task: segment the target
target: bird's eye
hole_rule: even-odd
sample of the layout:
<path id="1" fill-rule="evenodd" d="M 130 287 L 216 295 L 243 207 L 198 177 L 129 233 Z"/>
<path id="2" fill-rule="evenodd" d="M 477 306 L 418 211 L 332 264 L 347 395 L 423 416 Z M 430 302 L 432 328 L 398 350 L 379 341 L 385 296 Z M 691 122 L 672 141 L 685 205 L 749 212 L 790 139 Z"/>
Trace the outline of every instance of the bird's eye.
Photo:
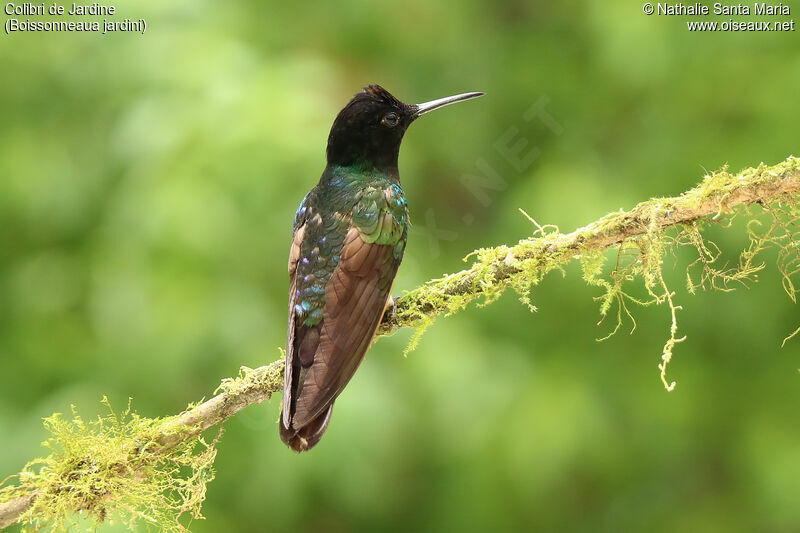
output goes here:
<path id="1" fill-rule="evenodd" d="M 392 127 L 396 126 L 399 122 L 399 117 L 395 112 L 391 112 L 386 114 L 383 118 L 381 122 L 384 125 L 388 127 Z"/>

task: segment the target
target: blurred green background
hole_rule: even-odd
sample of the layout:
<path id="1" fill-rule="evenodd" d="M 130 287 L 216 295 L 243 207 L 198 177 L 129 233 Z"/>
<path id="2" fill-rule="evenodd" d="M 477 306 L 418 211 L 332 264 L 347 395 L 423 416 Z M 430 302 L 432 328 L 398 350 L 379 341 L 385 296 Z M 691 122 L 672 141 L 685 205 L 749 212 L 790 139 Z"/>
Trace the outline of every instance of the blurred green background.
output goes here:
<path id="1" fill-rule="evenodd" d="M 231 1 L 118 2 L 116 18 L 147 19 L 146 34 L 13 34 L 0 37 L 0 476 L 19 471 L 45 437 L 40 418 L 75 404 L 86 416 L 99 412 L 103 394 L 121 409 L 130 395 L 139 414 L 167 415 L 212 392 L 222 377 L 272 361 L 285 341 L 286 265 L 294 210 L 323 169 L 325 141 L 334 115 L 364 84 L 380 82 L 402 100 L 416 102 L 474 89 L 488 96 L 426 116 L 410 129 L 401 152 L 401 172 L 414 223 L 396 293 L 463 266 L 461 258 L 476 247 L 515 242 L 533 231 L 518 209 L 567 231 L 652 196 L 675 195 L 697 183 L 706 169 L 776 163 L 797 152 L 800 79 L 798 33 L 689 33 L 682 17 L 643 16 L 641 4 L 627 2 L 416 1 L 390 5 L 354 0 L 308 6 L 241 0 Z M 586 287 L 576 266 L 547 278 L 532 294 L 539 313 L 532 314 L 510 293 L 488 308 L 474 308 L 435 323 L 409 358 L 401 357 L 411 331 L 380 340 L 338 402 L 330 429 L 314 452 L 295 456 L 278 439 L 279 398 L 241 413 L 227 423 L 202 520 L 190 524 L 193 531 L 796 531 L 800 531 L 800 340 L 779 346 L 800 320 L 771 263 L 749 289 L 691 296 L 684 290 L 688 252 L 664 263 L 679 306 L 680 344 L 669 372 L 679 387 L 665 393 L 656 368 L 670 323 L 666 307 L 635 309 L 638 328 L 598 343 L 614 324 L 610 318 L 598 327 L 598 288 Z M 485 163 L 501 176 L 504 186 L 475 195 L 461 180 Z M 747 243 L 741 225 L 713 235 L 732 258 Z M 496 147 L 523 140 L 536 159 L 517 168 Z M 538 101 L 558 127 L 525 116 Z"/>

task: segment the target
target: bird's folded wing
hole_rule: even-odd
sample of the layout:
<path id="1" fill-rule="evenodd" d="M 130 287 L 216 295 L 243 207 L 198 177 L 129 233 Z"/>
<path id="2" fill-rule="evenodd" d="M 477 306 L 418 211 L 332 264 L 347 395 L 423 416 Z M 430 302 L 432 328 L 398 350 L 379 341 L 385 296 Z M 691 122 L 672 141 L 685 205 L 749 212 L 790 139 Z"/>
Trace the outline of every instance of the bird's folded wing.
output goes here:
<path id="1" fill-rule="evenodd" d="M 302 387 L 296 401 L 293 419 L 293 427 L 301 427 L 318 416 L 341 391 L 351 378 L 360 364 L 381 319 L 399 263 L 399 258 L 395 257 L 394 246 L 364 242 L 364 235 L 354 226 L 348 232 L 343 243 L 339 262 L 325 288 L 325 303 L 319 341 L 311 364 L 304 373 Z M 296 339 L 297 346 L 303 339 Z"/>
<path id="2" fill-rule="evenodd" d="M 291 361 L 293 357 L 293 348 L 295 333 L 295 315 L 294 310 L 296 299 L 296 282 L 295 277 L 297 265 L 301 251 L 301 247 L 305 231 L 305 225 L 304 223 L 295 229 L 289 256 L 288 267 L 290 279 L 289 304 L 289 311 L 287 335 L 287 353 L 284 371 L 284 391 L 282 405 L 282 410 L 284 421 L 284 425 L 288 427 L 288 421 L 290 414 L 290 408 L 291 394 L 289 394 L 293 377 Z"/>

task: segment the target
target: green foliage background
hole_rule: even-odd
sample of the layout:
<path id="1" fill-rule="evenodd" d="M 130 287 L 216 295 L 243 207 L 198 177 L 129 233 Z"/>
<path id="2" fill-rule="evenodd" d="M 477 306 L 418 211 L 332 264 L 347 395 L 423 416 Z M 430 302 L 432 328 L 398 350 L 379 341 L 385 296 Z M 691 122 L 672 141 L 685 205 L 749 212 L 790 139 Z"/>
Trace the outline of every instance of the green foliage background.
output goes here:
<path id="1" fill-rule="evenodd" d="M 0 38 L 0 477 L 20 471 L 46 436 L 40 419 L 75 403 L 84 415 L 101 412 L 103 394 L 122 410 L 131 395 L 138 412 L 148 417 L 174 413 L 213 390 L 220 378 L 274 360 L 285 340 L 286 260 L 294 209 L 322 171 L 327 131 L 336 112 L 362 85 L 377 82 L 412 103 L 474 89 L 488 96 L 427 116 L 410 128 L 401 155 L 401 171 L 414 223 L 396 292 L 462 266 L 460 258 L 476 247 L 515 242 L 533 231 L 517 207 L 565 231 L 649 197 L 674 195 L 694 185 L 705 171 L 729 163 L 733 170 L 797 155 L 800 71 L 797 33 L 689 33 L 682 17 L 648 17 L 632 2 L 414 2 L 392 5 L 352 0 L 310 6 L 273 2 L 148 1 L 115 3 L 120 18 L 147 19 L 146 34 L 16 34 Z M 408 359 L 400 356 L 411 332 L 380 340 L 338 403 L 328 435 L 312 453 L 294 456 L 277 438 L 278 398 L 238 414 L 226 427 L 204 511 L 207 520 L 190 523 L 192 531 L 471 531 L 498 530 L 619 531 L 797 531 L 800 527 L 799 343 L 779 344 L 800 322 L 772 266 L 748 289 L 691 296 L 683 289 L 689 252 L 665 259 L 687 341 L 679 345 L 669 372 L 679 387 L 666 394 L 655 369 L 670 322 L 666 307 L 637 309 L 637 330 L 597 344 L 613 324 L 598 325 L 597 290 L 582 283 L 577 266 L 545 280 L 532 295 L 539 312 L 531 315 L 514 297 L 437 322 Z M 464 174 L 477 174 L 482 159 L 502 177 L 506 187 L 478 197 L 460 181 Z M 540 152 L 533 164 L 519 171 L 495 147 L 505 134 Z M 747 239 L 737 227 L 713 235 L 732 258 Z M 545 101 L 561 133 L 524 114 L 536 101 Z"/>

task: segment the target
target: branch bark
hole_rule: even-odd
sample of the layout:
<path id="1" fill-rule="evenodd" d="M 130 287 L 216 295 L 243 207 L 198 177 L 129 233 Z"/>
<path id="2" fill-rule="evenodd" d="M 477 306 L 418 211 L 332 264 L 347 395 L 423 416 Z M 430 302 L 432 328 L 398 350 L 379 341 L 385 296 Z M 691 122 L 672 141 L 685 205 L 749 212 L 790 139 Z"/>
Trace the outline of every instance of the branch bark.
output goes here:
<path id="1" fill-rule="evenodd" d="M 533 268 L 541 268 L 542 274 L 571 260 L 587 250 L 595 251 L 610 248 L 628 239 L 676 226 L 686 225 L 730 211 L 739 206 L 758 204 L 766 205 L 787 198 L 795 199 L 800 191 L 800 159 L 792 157 L 777 165 L 750 168 L 734 175 L 722 170 L 708 176 L 696 187 L 676 197 L 656 199 L 641 203 L 631 210 L 614 213 L 568 234 L 540 231 L 541 235 L 523 240 L 513 247 L 502 246 L 482 251 L 481 258 L 469 268 L 427 283 L 396 300 L 394 307 L 387 311 L 379 328 L 378 335 L 389 334 L 400 328 L 417 326 L 424 321 L 455 312 L 449 304 L 452 299 L 458 299 L 460 307 L 484 294 L 487 281 L 504 287 Z M 221 423 L 246 407 L 262 402 L 282 387 L 283 360 L 277 360 L 266 366 L 246 372 L 238 378 L 224 380 L 219 394 L 165 422 L 164 431 L 155 448 L 147 453 L 163 453 L 182 441 L 196 436 L 211 427 Z M 0 505 L 0 529 L 16 523 L 25 512 L 31 508 L 38 496 L 36 492 L 32 492 Z"/>

